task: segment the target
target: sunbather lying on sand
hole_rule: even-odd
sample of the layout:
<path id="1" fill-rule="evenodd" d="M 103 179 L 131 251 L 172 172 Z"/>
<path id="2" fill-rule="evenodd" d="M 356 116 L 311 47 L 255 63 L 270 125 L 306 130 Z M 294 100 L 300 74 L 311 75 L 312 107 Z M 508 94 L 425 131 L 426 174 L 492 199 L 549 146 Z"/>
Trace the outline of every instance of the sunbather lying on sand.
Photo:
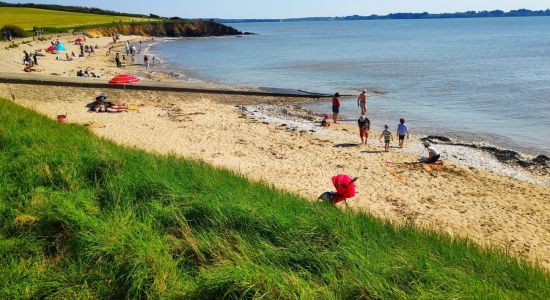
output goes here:
<path id="1" fill-rule="evenodd" d="M 90 111 L 99 112 L 108 112 L 112 113 L 127 112 L 129 111 L 128 105 L 125 103 L 120 102 L 114 103 L 110 102 L 106 102 L 107 96 L 106 94 L 101 94 L 100 96 L 96 97 L 95 102 L 91 103 L 88 107 L 89 107 Z"/>
<path id="2" fill-rule="evenodd" d="M 113 103 L 107 102 L 108 105 L 106 109 L 107 112 L 117 113 L 118 112 L 128 112 L 129 110 L 127 104 L 119 102 L 120 103 Z"/>
<path id="3" fill-rule="evenodd" d="M 24 71 L 27 72 L 37 71 L 38 70 L 34 69 L 32 64 L 28 64 L 24 67 Z"/>

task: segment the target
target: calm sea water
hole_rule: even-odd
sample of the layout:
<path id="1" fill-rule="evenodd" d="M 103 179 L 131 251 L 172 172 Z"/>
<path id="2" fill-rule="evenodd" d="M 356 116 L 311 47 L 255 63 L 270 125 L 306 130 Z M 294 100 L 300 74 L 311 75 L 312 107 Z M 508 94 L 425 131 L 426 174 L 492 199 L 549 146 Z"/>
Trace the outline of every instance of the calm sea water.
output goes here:
<path id="1" fill-rule="evenodd" d="M 153 46 L 152 51 L 170 64 L 198 78 L 229 84 L 292 88 L 321 92 L 355 93 L 364 88 L 379 92 L 369 98 L 369 114 L 376 127 L 382 127 L 385 123 L 395 128 L 399 117 L 405 117 L 411 130 L 421 133 L 449 135 L 469 140 L 476 140 L 533 154 L 550 154 L 550 17 L 534 17 L 528 18 L 450 19 L 446 20 L 396 20 L 319 22 L 230 24 L 240 30 L 254 32 L 260 35 L 235 38 L 223 38 L 178 40 Z M 355 96 L 345 98 L 342 110 L 344 116 L 350 120 L 358 118 L 359 112 Z M 330 112 L 330 99 L 308 106 L 320 112 Z"/>

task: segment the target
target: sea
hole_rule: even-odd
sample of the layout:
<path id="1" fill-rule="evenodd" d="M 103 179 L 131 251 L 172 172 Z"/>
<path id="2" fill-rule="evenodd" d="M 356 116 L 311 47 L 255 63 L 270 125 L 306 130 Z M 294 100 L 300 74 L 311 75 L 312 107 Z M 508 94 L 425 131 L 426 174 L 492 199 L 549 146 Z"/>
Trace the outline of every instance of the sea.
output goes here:
<path id="1" fill-rule="evenodd" d="M 195 80 L 234 85 L 287 88 L 316 92 L 344 94 L 341 113 L 345 120 L 353 122 L 359 117 L 360 111 L 356 97 L 363 88 L 369 90 L 368 115 L 375 127 L 381 128 L 386 124 L 393 128 L 397 127 L 398 119 L 404 117 L 411 132 L 420 135 L 440 135 L 457 140 L 515 150 L 525 154 L 550 156 L 550 17 L 522 17 L 518 18 L 486 18 L 464 19 L 342 21 L 259 23 L 239 23 L 228 24 L 240 30 L 258 34 L 238 37 L 179 39 L 153 45 L 150 50 L 173 68 L 186 74 Z M 331 99 L 303 105 L 319 113 L 331 113 Z"/>

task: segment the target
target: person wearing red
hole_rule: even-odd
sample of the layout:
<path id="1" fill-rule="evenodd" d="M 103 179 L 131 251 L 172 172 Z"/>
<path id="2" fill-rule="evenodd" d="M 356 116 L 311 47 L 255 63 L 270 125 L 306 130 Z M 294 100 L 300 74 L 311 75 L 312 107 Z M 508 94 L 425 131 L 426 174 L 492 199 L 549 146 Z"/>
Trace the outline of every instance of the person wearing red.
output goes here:
<path id="1" fill-rule="evenodd" d="M 370 128 L 370 120 L 363 115 L 361 115 L 358 121 L 359 131 L 361 142 L 363 145 L 367 145 Z"/>
<path id="2" fill-rule="evenodd" d="M 332 104 L 333 120 L 336 125 L 339 112 L 341 102 L 339 96 L 340 98 L 340 94 L 337 91 L 334 96 L 332 100 Z"/>

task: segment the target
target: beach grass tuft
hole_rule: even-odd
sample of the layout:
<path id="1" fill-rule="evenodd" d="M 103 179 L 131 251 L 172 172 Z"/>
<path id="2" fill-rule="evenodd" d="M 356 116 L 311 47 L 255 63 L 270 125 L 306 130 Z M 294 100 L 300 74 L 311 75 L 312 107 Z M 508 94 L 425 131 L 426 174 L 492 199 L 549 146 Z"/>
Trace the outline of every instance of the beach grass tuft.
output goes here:
<path id="1" fill-rule="evenodd" d="M 327 203 L 311 203 L 298 196 L 278 190 L 264 182 L 252 182 L 238 174 L 203 163 L 174 156 L 163 156 L 117 145 L 97 137 L 89 130 L 79 125 L 59 123 L 8 101 L 0 99 L 0 299 L 27 298 L 198 298 L 373 299 L 443 299 L 474 298 L 548 299 L 550 295 L 550 275 L 539 267 L 511 257 L 501 250 L 482 248 L 467 240 L 417 228 L 410 224 L 396 225 L 365 214 L 342 211 Z"/>

